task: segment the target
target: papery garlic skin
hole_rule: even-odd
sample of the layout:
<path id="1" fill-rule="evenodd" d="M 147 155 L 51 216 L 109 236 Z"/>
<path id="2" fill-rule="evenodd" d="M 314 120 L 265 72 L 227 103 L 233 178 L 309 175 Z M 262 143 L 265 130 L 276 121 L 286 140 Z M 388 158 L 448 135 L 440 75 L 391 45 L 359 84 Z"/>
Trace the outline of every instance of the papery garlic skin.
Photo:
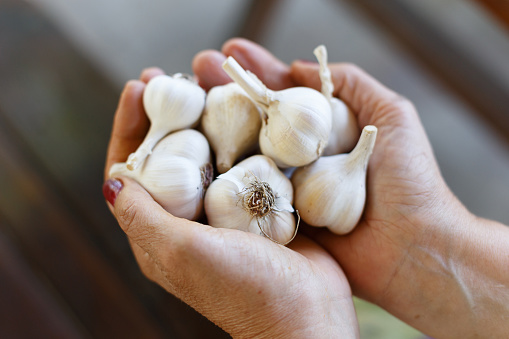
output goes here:
<path id="1" fill-rule="evenodd" d="M 303 221 L 312 226 L 326 227 L 336 234 L 346 234 L 353 230 L 358 223 L 363 213 L 366 199 L 366 181 L 367 165 L 375 144 L 377 130 L 376 126 L 365 126 L 357 144 L 351 153 L 320 157 L 317 161 L 309 165 L 296 169 L 292 176 L 291 180 L 295 190 L 295 207 L 299 212 Z"/>
<path id="2" fill-rule="evenodd" d="M 153 148 L 163 137 L 172 132 L 190 127 L 197 123 L 204 109 L 206 93 L 194 80 L 189 77 L 179 73 L 172 76 L 164 75 L 160 75 L 153 78 L 149 81 L 144 90 L 143 97 L 143 104 L 147 115 L 151 123 L 150 128 L 143 142 L 136 151 L 129 156 L 127 162 L 127 168 L 131 170 L 135 169 L 142 164 L 146 157 L 151 154 Z"/>
<path id="3" fill-rule="evenodd" d="M 355 147 L 360 135 L 360 128 L 358 127 L 357 118 L 344 102 L 337 98 L 333 97 L 334 86 L 332 82 L 331 73 L 327 61 L 327 51 L 325 45 L 321 45 L 315 48 L 314 52 L 319 64 L 319 74 L 322 84 L 321 92 L 329 101 L 331 108 L 332 126 L 330 135 L 325 149 L 322 155 L 332 155 L 349 152 Z"/>
<path id="4" fill-rule="evenodd" d="M 143 186 L 164 209 L 173 215 L 191 220 L 196 220 L 202 215 L 204 194 L 213 177 L 213 171 L 211 163 L 209 145 L 206 139 L 199 131 L 188 129 L 171 133 L 162 139 L 154 148 L 151 156 L 147 158 L 143 165 L 134 170 L 128 170 L 125 163 L 114 164 L 110 170 L 110 177 L 126 176 L 134 179 Z"/>
<path id="5" fill-rule="evenodd" d="M 277 167 L 271 159 L 263 155 L 254 155 L 240 162 L 227 172 L 219 176 L 209 187 L 205 196 L 205 211 L 209 225 L 216 227 L 237 229 L 265 236 L 260 229 L 261 227 L 269 238 L 281 244 L 285 244 L 292 239 L 296 230 L 296 225 L 292 207 L 293 195 L 293 188 L 290 181 Z M 263 205 L 260 200 L 258 204 L 250 204 L 244 199 L 260 197 L 256 195 L 259 191 L 253 190 L 253 184 L 260 185 L 264 182 L 273 194 L 273 203 L 270 207 L 269 204 Z M 265 209 L 256 209 L 262 205 L 268 207 Z M 260 199 L 253 199 L 254 203 Z M 265 197 L 270 196 L 266 193 Z"/>
<path id="6" fill-rule="evenodd" d="M 261 122 L 260 111 L 247 94 L 237 83 L 230 83 L 225 85 L 213 87 L 208 93 L 206 99 L 205 109 L 202 116 L 201 125 L 202 130 L 215 154 L 218 173 L 224 173 L 230 169 L 238 158 L 247 154 L 255 149 L 258 145 L 258 139 L 261 126 Z"/>
<path id="7" fill-rule="evenodd" d="M 313 89 L 305 87 L 296 87 L 278 91 L 268 90 L 263 83 L 252 74 L 247 73 L 232 57 L 228 57 L 223 66 L 228 75 L 245 90 L 263 112 L 262 119 L 262 126 L 259 137 L 259 142 L 262 153 L 272 158 L 280 168 L 303 166 L 317 159 L 322 153 L 327 143 L 330 134 L 332 121 L 330 104 L 326 98 L 319 92 Z"/>

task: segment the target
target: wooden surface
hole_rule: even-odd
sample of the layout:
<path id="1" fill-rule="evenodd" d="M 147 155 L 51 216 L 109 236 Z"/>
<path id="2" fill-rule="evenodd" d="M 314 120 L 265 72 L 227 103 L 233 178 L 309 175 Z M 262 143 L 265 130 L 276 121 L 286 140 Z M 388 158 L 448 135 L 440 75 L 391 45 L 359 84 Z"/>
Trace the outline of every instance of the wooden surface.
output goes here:
<path id="1" fill-rule="evenodd" d="M 138 268 L 125 238 L 107 209 L 101 191 L 103 165 L 108 137 L 120 89 L 114 87 L 91 66 L 48 21 L 27 4 L 17 0 L 2 0 L 0 6 L 0 338 L 223 338 L 229 336 L 196 312 L 143 277 Z"/>

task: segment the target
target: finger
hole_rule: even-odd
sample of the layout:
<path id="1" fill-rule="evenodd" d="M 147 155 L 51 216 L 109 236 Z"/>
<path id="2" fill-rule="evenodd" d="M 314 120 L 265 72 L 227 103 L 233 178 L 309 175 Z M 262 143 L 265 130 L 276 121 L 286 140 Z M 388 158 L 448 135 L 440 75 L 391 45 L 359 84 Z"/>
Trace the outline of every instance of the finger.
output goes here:
<path id="1" fill-rule="evenodd" d="M 358 114 L 360 125 L 363 126 L 370 124 L 378 125 L 377 121 L 390 112 L 395 111 L 401 111 L 402 106 L 409 106 L 404 108 L 408 112 L 413 111 L 413 107 L 409 111 L 410 103 L 395 92 L 386 87 L 355 65 L 344 63 L 329 64 L 334 85 L 334 95 L 343 100 L 354 112 Z M 291 66 L 291 75 L 293 80 L 299 85 L 310 87 L 320 90 L 321 84 L 318 71 L 319 67 L 317 63 L 312 63 L 300 61 L 294 61 Z"/>
<path id="2" fill-rule="evenodd" d="M 175 249 L 183 246 L 189 239 L 197 228 L 206 226 L 184 219 L 175 217 L 168 213 L 152 198 L 148 192 L 144 189 L 135 181 L 126 177 L 122 177 L 119 179 L 110 179 L 105 184 L 105 189 L 107 192 L 109 186 L 116 192 L 112 194 L 105 192 L 108 202 L 113 208 L 113 213 L 121 228 L 126 234 L 130 240 L 145 251 L 152 259 L 157 261 L 164 257 L 171 257 L 168 253 Z"/>
<path id="3" fill-rule="evenodd" d="M 213 87 L 223 85 L 232 81 L 231 79 L 222 68 L 222 63 L 226 60 L 226 56 L 218 51 L 210 50 L 206 50 L 201 52 L 200 52 L 193 58 L 192 65 L 192 69 L 198 80 L 199 85 L 207 91 L 208 91 Z"/>
<path id="4" fill-rule="evenodd" d="M 145 83 L 138 80 L 130 80 L 124 87 L 115 116 L 110 141 L 108 148 L 105 170 L 105 178 L 109 177 L 108 173 L 112 164 L 126 161 L 128 155 L 136 150 L 143 140 L 148 130 L 150 123 L 144 111 L 142 99 Z"/>
<path id="5" fill-rule="evenodd" d="M 145 83 L 148 83 L 152 78 L 156 76 L 165 74 L 165 72 L 161 69 L 157 67 L 149 67 L 151 68 L 146 68 L 141 72 L 139 80 Z"/>
<path id="6" fill-rule="evenodd" d="M 232 56 L 244 68 L 256 74 L 267 87 L 274 90 L 279 90 L 290 87 L 295 86 L 290 74 L 290 67 L 278 59 L 266 49 L 259 45 L 246 39 L 238 38 L 228 40 L 223 46 L 222 51 L 225 56 Z"/>

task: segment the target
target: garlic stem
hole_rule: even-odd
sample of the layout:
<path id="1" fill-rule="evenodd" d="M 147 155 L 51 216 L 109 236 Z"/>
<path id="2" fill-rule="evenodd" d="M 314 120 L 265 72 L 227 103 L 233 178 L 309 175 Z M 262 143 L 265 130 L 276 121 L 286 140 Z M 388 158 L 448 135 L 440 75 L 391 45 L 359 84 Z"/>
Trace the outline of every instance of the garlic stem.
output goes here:
<path id="1" fill-rule="evenodd" d="M 366 169 L 370 157 L 373 151 L 376 139 L 377 133 L 377 128 L 372 125 L 368 125 L 363 128 L 360 138 L 358 142 L 355 147 L 348 156 L 348 162 L 353 165 Z"/>
<path id="2" fill-rule="evenodd" d="M 127 169 L 132 170 L 136 169 L 143 163 L 147 156 L 151 154 L 154 147 L 167 133 L 166 131 L 154 128 L 152 124 L 144 140 L 135 152 L 130 154 L 126 162 L 127 165 Z"/>
<path id="3" fill-rule="evenodd" d="M 330 69 L 328 68 L 327 51 L 325 45 L 317 46 L 313 52 L 317 59 L 319 64 L 319 74 L 322 85 L 321 92 L 326 97 L 328 101 L 331 101 L 334 88 L 333 82 L 332 81 Z"/>
<path id="4" fill-rule="evenodd" d="M 247 92 L 250 97 L 258 104 L 259 104 L 264 111 L 268 108 L 272 91 L 268 89 L 259 81 L 245 71 L 238 63 L 234 58 L 230 56 L 225 61 L 222 66 L 226 73 Z"/>

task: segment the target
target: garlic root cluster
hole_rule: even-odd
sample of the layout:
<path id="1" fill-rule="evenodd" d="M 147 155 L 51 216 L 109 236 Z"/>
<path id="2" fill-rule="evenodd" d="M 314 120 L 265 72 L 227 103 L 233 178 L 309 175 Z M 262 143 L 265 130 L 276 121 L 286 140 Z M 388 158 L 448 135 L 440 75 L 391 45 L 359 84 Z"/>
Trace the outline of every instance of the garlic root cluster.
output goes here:
<path id="1" fill-rule="evenodd" d="M 278 91 L 270 90 L 253 74 L 245 70 L 230 56 L 222 66 L 235 82 L 213 88 L 206 94 L 191 78 L 180 75 L 155 77 L 146 86 L 143 98 L 144 106 L 152 125 L 143 143 L 125 162 L 116 164 L 111 168 L 110 176 L 124 175 L 136 179 L 172 215 L 198 221 L 204 211 L 209 224 L 214 227 L 233 228 L 261 235 L 285 246 L 295 236 L 298 226 L 293 213 L 311 226 L 327 227 L 334 233 L 342 234 L 350 232 L 358 222 L 365 205 L 367 164 L 374 146 L 377 130 L 375 126 L 366 126 L 361 133 L 355 116 L 342 101 L 332 96 L 333 88 L 325 46 L 319 46 L 314 51 L 320 66 L 321 92 L 306 87 L 296 87 Z M 213 159 L 220 174 L 214 181 Z"/>
<path id="2" fill-rule="evenodd" d="M 208 188 L 205 198 L 205 211 L 210 225 L 215 227 L 234 228 L 257 234 L 266 236 L 277 243 L 286 244 L 292 239 L 296 229 L 295 219 L 293 215 L 294 210 L 292 206 L 293 198 L 293 188 L 289 179 L 279 170 L 274 161 L 263 155 L 254 155 L 242 161 L 227 172 L 218 176 Z"/>

